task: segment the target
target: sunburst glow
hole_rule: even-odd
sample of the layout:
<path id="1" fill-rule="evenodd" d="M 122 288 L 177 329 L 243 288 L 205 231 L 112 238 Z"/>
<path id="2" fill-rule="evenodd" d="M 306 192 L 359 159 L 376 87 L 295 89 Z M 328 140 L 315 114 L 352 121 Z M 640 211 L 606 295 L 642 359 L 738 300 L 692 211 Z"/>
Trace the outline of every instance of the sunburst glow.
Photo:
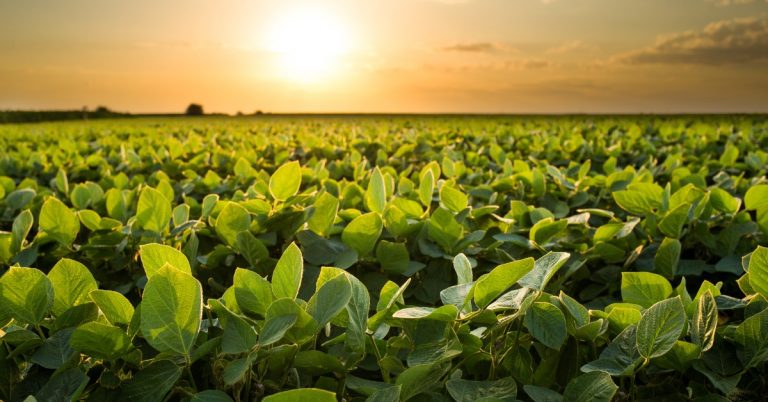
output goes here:
<path id="1" fill-rule="evenodd" d="M 340 20 L 330 13 L 320 9 L 301 9 L 289 12 L 276 20 L 267 36 L 267 47 L 279 55 L 278 74 L 288 80 L 304 83 L 317 82 L 331 77 L 338 70 L 341 57 L 349 50 L 349 40 Z"/>

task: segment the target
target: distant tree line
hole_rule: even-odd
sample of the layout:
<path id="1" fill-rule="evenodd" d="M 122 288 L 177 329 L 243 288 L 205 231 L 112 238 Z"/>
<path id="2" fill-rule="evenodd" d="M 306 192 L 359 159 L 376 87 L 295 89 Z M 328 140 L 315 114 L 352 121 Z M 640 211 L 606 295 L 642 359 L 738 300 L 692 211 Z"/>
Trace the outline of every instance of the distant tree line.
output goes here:
<path id="1" fill-rule="evenodd" d="M 115 112 L 102 105 L 93 110 L 89 110 L 85 108 L 78 110 L 40 110 L 36 111 L 24 110 L 14 110 L 0 111 L 0 123 L 24 123 L 68 120 L 77 120 L 98 119 L 124 117 L 132 116 L 128 113 Z"/>

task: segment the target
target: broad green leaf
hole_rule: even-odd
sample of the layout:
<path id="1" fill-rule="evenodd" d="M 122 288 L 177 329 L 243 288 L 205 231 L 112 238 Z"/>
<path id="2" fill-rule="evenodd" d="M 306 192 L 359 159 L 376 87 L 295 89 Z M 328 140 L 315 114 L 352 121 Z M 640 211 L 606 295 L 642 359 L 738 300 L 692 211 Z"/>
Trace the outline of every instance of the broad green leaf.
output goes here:
<path id="1" fill-rule="evenodd" d="M 259 344 L 262 346 L 267 346 L 276 342 L 282 339 L 287 331 L 297 322 L 300 314 L 300 308 L 292 298 L 282 298 L 271 303 L 266 314 L 266 320 L 259 336 Z"/>
<path id="2" fill-rule="evenodd" d="M 768 208 L 768 184 L 761 184 L 750 187 L 745 194 L 744 200 L 745 204 L 745 208 L 748 210 L 759 210 L 763 209 Z"/>
<path id="3" fill-rule="evenodd" d="M 484 308 L 505 291 L 515 284 L 519 280 L 534 269 L 535 265 L 533 258 L 528 258 L 507 263 L 498 266 L 486 275 L 481 276 L 475 283 L 474 288 L 474 300 L 478 307 Z"/>
<path id="4" fill-rule="evenodd" d="M 457 213 L 462 211 L 468 207 L 468 199 L 467 195 L 449 185 L 445 184 L 440 189 L 439 197 L 441 205 L 442 206 L 447 209 Z"/>
<path id="5" fill-rule="evenodd" d="M 452 212 L 439 206 L 431 215 L 427 223 L 427 232 L 430 238 L 449 252 L 454 246 L 463 236 L 464 230 L 462 225 L 458 223 Z"/>
<path id="6" fill-rule="evenodd" d="M 685 327 L 687 318 L 683 304 L 679 296 L 661 301 L 656 303 L 644 311 L 637 327 L 637 347 L 638 351 L 644 358 L 649 359 L 661 356 L 668 352 L 682 334 Z"/>
<path id="7" fill-rule="evenodd" d="M 715 300 L 711 292 L 707 291 L 698 299 L 693 312 L 691 331 L 691 338 L 692 342 L 700 347 L 701 352 L 705 352 L 711 348 L 714 344 L 718 320 L 718 312 Z"/>
<path id="8" fill-rule="evenodd" d="M 613 192 L 612 195 L 617 205 L 621 208 L 635 215 L 642 216 L 653 213 L 653 210 L 660 206 L 658 199 L 654 198 L 654 194 L 649 194 L 645 192 L 637 190 L 624 190 Z"/>
<path id="9" fill-rule="evenodd" d="M 680 238 L 683 227 L 687 221 L 691 205 L 687 204 L 683 204 L 671 211 L 659 222 L 659 230 L 667 236 L 675 239 Z"/>
<path id="10" fill-rule="evenodd" d="M 222 374 L 222 378 L 225 384 L 232 385 L 241 381 L 245 374 L 250 368 L 252 363 L 250 357 L 245 357 L 230 361 L 229 361 L 224 368 Z"/>
<path id="11" fill-rule="evenodd" d="M 601 372 L 589 372 L 581 375 L 569 381 L 564 391 L 563 396 L 563 401 L 584 402 L 610 402 L 618 389 L 609 374 Z"/>
<path id="12" fill-rule="evenodd" d="M 302 252 L 295 243 L 291 243 L 282 254 L 273 272 L 271 284 L 272 286 L 272 291 L 276 298 L 296 298 L 301 284 L 304 269 Z"/>
<path id="13" fill-rule="evenodd" d="M 269 252 L 263 243 L 254 236 L 250 231 L 244 230 L 236 234 L 236 243 L 235 248 L 248 262 L 252 266 L 257 266 L 262 261 L 269 257 Z"/>
<path id="14" fill-rule="evenodd" d="M 138 372 L 134 374 L 132 378 L 123 384 L 119 389 L 122 399 L 126 401 L 155 402 L 159 402 L 164 400 L 165 396 L 173 387 L 182 375 L 182 368 L 169 360 L 155 360 Z"/>
<path id="15" fill-rule="evenodd" d="M 298 161 L 294 161 L 281 165 L 269 179 L 269 191 L 275 200 L 284 201 L 298 193 L 302 179 L 301 167 Z"/>
<path id="16" fill-rule="evenodd" d="M 567 337 L 566 321 L 564 315 L 561 310 L 551 303 L 543 302 L 534 302 L 525 315 L 525 326 L 533 337 L 544 345 L 550 348 L 559 350 Z"/>
<path id="17" fill-rule="evenodd" d="M 537 244 L 541 245 L 546 243 L 555 236 L 565 230 L 568 224 L 566 220 L 556 220 L 553 218 L 546 218 L 537 222 L 532 227 L 529 234 L 529 238 Z"/>
<path id="18" fill-rule="evenodd" d="M 386 190 L 383 176 L 377 166 L 374 169 L 370 179 L 368 185 L 365 195 L 365 203 L 369 211 L 379 213 L 379 214 L 383 213 L 386 203 Z"/>
<path id="19" fill-rule="evenodd" d="M 224 392 L 219 390 L 204 390 L 206 391 L 199 392 L 191 396 L 190 402 L 231 402 L 234 400 Z"/>
<path id="20" fill-rule="evenodd" d="M 420 179 L 418 191 L 419 199 L 424 206 L 428 207 L 431 205 L 435 182 L 435 178 L 431 170 L 428 170 Z"/>
<path id="21" fill-rule="evenodd" d="M 185 273 L 191 274 L 192 270 L 188 259 L 182 252 L 172 247 L 155 243 L 140 245 L 140 258 L 147 278 L 150 279 L 163 267 L 167 265 Z"/>
<path id="22" fill-rule="evenodd" d="M 229 246 L 235 248 L 237 247 L 237 237 L 238 233 L 249 230 L 251 222 L 250 215 L 246 209 L 237 202 L 227 202 L 226 206 L 223 208 L 216 219 L 215 229 L 218 236 Z"/>
<path id="23" fill-rule="evenodd" d="M 514 398 L 517 393 L 517 386 L 513 378 L 509 377 L 493 381 L 476 381 L 461 379 L 451 379 L 446 382 L 446 389 L 453 399 L 458 402 L 472 402 L 486 398 L 497 399 L 501 399 Z"/>
<path id="24" fill-rule="evenodd" d="M 453 262 L 453 266 L 457 276 L 457 284 L 460 285 L 472 282 L 473 280 L 472 266 L 469 260 L 463 253 L 460 253 L 454 257 Z"/>
<path id="25" fill-rule="evenodd" d="M 141 228 L 145 230 L 159 233 L 163 233 L 169 225 L 172 213 L 171 208 L 171 203 L 161 192 L 149 187 L 145 187 L 141 192 L 139 197 L 136 215 L 136 221 Z"/>
<path id="26" fill-rule="evenodd" d="M 398 243 L 381 240 L 378 244 L 376 251 L 376 256 L 384 272 L 396 274 L 405 274 L 409 268 L 410 259 L 408 251 L 404 243 Z"/>
<path id="27" fill-rule="evenodd" d="M 314 204 L 314 210 L 307 222 L 309 229 L 321 236 L 327 236 L 330 232 L 337 215 L 339 207 L 339 200 L 328 192 L 323 192 L 317 199 Z"/>
<path id="28" fill-rule="evenodd" d="M 323 327 L 327 323 L 335 316 L 345 308 L 352 295 L 352 290 L 351 285 L 346 275 L 339 275 L 324 283 L 309 300 L 306 311 L 317 321 L 319 327 Z"/>
<path id="29" fill-rule="evenodd" d="M 260 316 L 265 316 L 267 310 L 273 299 L 272 290 L 268 281 L 260 275 L 252 271 L 236 268 L 233 280 L 234 293 L 238 306 L 243 312 Z"/>
<path id="30" fill-rule="evenodd" d="M 52 308 L 54 315 L 60 315 L 69 308 L 89 301 L 89 292 L 98 288 L 97 284 L 91 272 L 82 264 L 76 261 L 64 258 L 58 261 L 47 275 L 53 287 L 54 293 L 54 300 Z"/>
<path id="31" fill-rule="evenodd" d="M 400 400 L 401 386 L 389 386 L 377 390 L 370 395 L 366 400 L 366 402 L 399 402 Z"/>
<path id="32" fill-rule="evenodd" d="M 361 215 L 352 220 L 344 229 L 341 236 L 343 242 L 357 252 L 359 256 L 364 256 L 371 252 L 374 248 L 383 228 L 383 224 L 381 218 L 377 213 L 373 212 Z"/>
<path id="33" fill-rule="evenodd" d="M 301 389 L 297 389 L 280 392 L 276 394 L 270 395 L 261 400 L 264 402 L 305 402 L 309 401 L 316 402 L 337 402 L 336 395 L 332 392 L 325 390 L 313 388 L 303 388 Z"/>
<path id="34" fill-rule="evenodd" d="M 34 268 L 12 267 L 0 278 L 0 317 L 7 316 L 13 318 L 22 323 L 35 324 L 40 324 L 53 305 L 54 299 L 54 291 L 50 280 L 40 271 Z"/>
<path id="35" fill-rule="evenodd" d="M 604 348 L 598 359 L 582 366 L 580 371 L 587 372 L 593 372 L 598 371 L 607 373 L 614 376 L 624 376 L 634 374 L 635 367 L 643 360 L 637 350 L 637 329 L 636 325 L 629 325 Z"/>
<path id="36" fill-rule="evenodd" d="M 71 336 L 74 329 L 68 328 L 57 332 L 45 340 L 45 341 L 31 356 L 30 361 L 45 368 L 53 370 L 58 369 L 73 358 L 77 353 L 70 345 Z"/>
<path id="37" fill-rule="evenodd" d="M 434 384 L 438 383 L 443 375 L 451 366 L 444 364 L 423 364 L 411 367 L 400 373 L 397 377 L 395 385 L 401 386 L 401 400 L 406 401 L 431 388 Z"/>
<path id="38" fill-rule="evenodd" d="M 406 319 L 425 319 L 449 322 L 453 322 L 457 318 L 458 312 L 458 308 L 452 304 L 447 305 L 436 308 L 430 307 L 412 307 L 400 309 L 393 314 L 393 318 Z"/>
<path id="39" fill-rule="evenodd" d="M 257 333 L 253 326 L 243 318 L 231 311 L 217 300 L 212 299 L 208 302 L 216 312 L 218 317 L 223 323 L 223 331 L 221 343 L 221 349 L 223 353 L 230 354 L 237 354 L 249 352 L 257 343 Z"/>
<path id="40" fill-rule="evenodd" d="M 158 351 L 183 355 L 189 355 L 201 325 L 202 315 L 202 288 L 200 284 L 195 278 L 188 274 L 172 268 L 164 267 L 149 279 L 144 290 L 140 313 L 141 317 L 141 332 L 148 343 Z"/>
<path id="41" fill-rule="evenodd" d="M 39 401 L 72 401 L 79 400 L 80 395 L 89 382 L 90 378 L 79 368 L 72 367 L 59 371 L 55 372 L 45 384 L 35 393 L 34 397 L 30 396 L 24 401 L 32 400 L 36 402 Z"/>
<path id="42" fill-rule="evenodd" d="M 657 274 L 646 272 L 622 272 L 621 295 L 624 302 L 637 304 L 643 307 L 647 308 L 655 303 L 665 299 L 671 295 L 673 291 L 671 284 L 663 277 Z"/>
<path id="43" fill-rule="evenodd" d="M 10 246 L 10 252 L 13 256 L 20 251 L 24 241 L 32 228 L 34 220 L 32 213 L 28 210 L 24 210 L 14 219 L 12 227 L 12 238 Z"/>
<path id="44" fill-rule="evenodd" d="M 97 305 L 108 321 L 114 325 L 126 325 L 130 323 L 134 313 L 134 307 L 126 297 L 117 292 L 109 290 L 92 290 L 89 294 L 91 300 Z"/>
<path id="45" fill-rule="evenodd" d="M 550 280 L 567 261 L 570 257 L 570 253 L 560 252 L 549 252 L 537 260 L 536 259 L 533 269 L 518 281 L 520 285 L 531 289 L 543 291 Z"/>
<path id="46" fill-rule="evenodd" d="M 42 206 L 39 217 L 39 227 L 40 231 L 44 232 L 49 236 L 65 246 L 70 246 L 77 236 L 80 228 L 80 223 L 77 215 L 62 202 L 53 197 L 49 197 Z"/>
<path id="47" fill-rule="evenodd" d="M 562 402 L 564 398 L 560 394 L 553 390 L 544 387 L 532 385 L 525 385 L 523 388 L 526 393 L 531 399 L 534 402 Z"/>
<path id="48" fill-rule="evenodd" d="M 676 274 L 682 247 L 679 240 L 671 238 L 665 238 L 660 245 L 654 257 L 654 271 L 666 278 L 673 278 Z"/>
<path id="49" fill-rule="evenodd" d="M 128 351 L 131 346 L 131 339 L 123 329 L 110 325 L 97 322 L 88 322 L 76 328 L 72 334 L 70 341 L 71 347 L 80 352 L 98 359 L 116 360 Z"/>
<path id="50" fill-rule="evenodd" d="M 768 307 L 759 313 L 753 315 L 745 320 L 737 326 L 732 338 L 743 347 L 739 352 L 740 358 L 746 368 L 757 366 L 768 359 Z"/>
<path id="51" fill-rule="evenodd" d="M 768 298 L 768 248 L 759 246 L 752 252 L 749 260 L 748 271 L 749 283 L 753 289 L 764 297 Z"/>

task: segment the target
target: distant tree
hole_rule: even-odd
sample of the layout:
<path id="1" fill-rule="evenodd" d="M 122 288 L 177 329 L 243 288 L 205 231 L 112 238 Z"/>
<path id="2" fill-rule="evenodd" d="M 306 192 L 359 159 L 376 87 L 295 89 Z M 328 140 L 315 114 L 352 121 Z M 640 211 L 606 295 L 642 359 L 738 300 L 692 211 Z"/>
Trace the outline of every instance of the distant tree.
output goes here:
<path id="1" fill-rule="evenodd" d="M 199 104 L 193 103 L 191 103 L 187 108 L 185 114 L 189 116 L 199 116 L 204 114 L 203 106 Z"/>
<path id="2" fill-rule="evenodd" d="M 108 114 L 113 112 L 107 107 L 105 106 L 98 106 L 95 111 L 98 114 Z"/>
<path id="3" fill-rule="evenodd" d="M 254 115 L 262 115 L 263 113 L 263 111 L 261 110 L 256 110 L 254 113 Z"/>

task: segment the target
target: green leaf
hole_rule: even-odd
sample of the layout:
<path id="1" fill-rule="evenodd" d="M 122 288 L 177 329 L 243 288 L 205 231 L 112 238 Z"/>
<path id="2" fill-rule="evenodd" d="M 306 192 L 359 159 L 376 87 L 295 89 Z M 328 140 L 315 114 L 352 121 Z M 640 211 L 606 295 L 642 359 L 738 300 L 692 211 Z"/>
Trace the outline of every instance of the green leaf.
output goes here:
<path id="1" fill-rule="evenodd" d="M 109 290 L 94 290 L 89 293 L 90 299 L 96 304 L 109 322 L 115 325 L 126 325 L 130 323 L 134 313 L 134 307 L 126 297 L 117 292 Z"/>
<path id="2" fill-rule="evenodd" d="M 764 297 L 768 299 L 768 248 L 760 246 L 758 246 L 751 254 L 748 267 L 748 273 L 749 283 L 753 289 Z"/>
<path id="3" fill-rule="evenodd" d="M 97 284 L 91 272 L 82 264 L 76 261 L 64 258 L 58 261 L 47 275 L 53 287 L 54 293 L 54 300 L 52 308 L 54 315 L 60 315 L 69 308 L 89 301 L 89 292 L 98 288 Z"/>
<path id="4" fill-rule="evenodd" d="M 399 402 L 400 400 L 401 386 L 389 386 L 377 390 L 370 395 L 366 400 L 366 402 Z"/>
<path id="5" fill-rule="evenodd" d="M 346 275 L 339 275 L 324 283 L 310 299 L 307 306 L 307 311 L 317 322 L 319 327 L 323 327 L 327 323 L 335 316 L 345 308 L 352 295 L 352 290 L 351 285 Z"/>
<path id="6" fill-rule="evenodd" d="M 223 331 L 221 343 L 222 352 L 228 354 L 237 354 L 249 352 L 257 343 L 257 334 L 255 329 L 250 323 L 240 316 L 234 313 L 216 299 L 210 299 L 209 303 L 215 310 L 219 318 L 223 323 Z"/>
<path id="7" fill-rule="evenodd" d="M 307 222 L 309 229 L 321 236 L 326 236 L 329 234 L 337 215 L 339 207 L 339 200 L 328 192 L 323 192 L 313 204 L 314 210 Z"/>
<path id="8" fill-rule="evenodd" d="M 457 242 L 462 238 L 464 230 L 462 225 L 458 223 L 452 212 L 444 208 L 440 207 L 433 212 L 428 221 L 427 232 L 430 238 L 444 248 L 445 250 L 450 251 Z"/>
<path id="9" fill-rule="evenodd" d="M 525 385 L 523 388 L 526 393 L 530 397 L 533 402 L 563 402 L 563 397 L 557 392 L 544 387 L 532 385 Z"/>
<path id="10" fill-rule="evenodd" d="M 271 303 L 266 314 L 266 320 L 259 337 L 259 344 L 262 346 L 267 346 L 276 342 L 282 339 L 287 331 L 297 322 L 300 314 L 300 308 L 292 298 L 282 298 Z"/>
<path id="11" fill-rule="evenodd" d="M 192 270 L 188 259 L 182 252 L 172 247 L 155 243 L 140 245 L 139 250 L 140 258 L 147 278 L 150 279 L 162 268 L 167 265 L 181 272 L 191 274 Z"/>
<path id="12" fill-rule="evenodd" d="M 623 190 L 621 191 L 616 191 L 612 193 L 614 200 L 619 207 L 635 215 L 642 216 L 653 213 L 653 210 L 661 206 L 658 200 L 654 198 L 654 195 L 638 190 Z"/>
<path id="13" fill-rule="evenodd" d="M 137 373 L 119 388 L 122 400 L 134 402 L 159 402 L 163 400 L 165 396 L 174 386 L 181 376 L 183 369 L 169 360 L 157 360 L 152 362 Z"/>
<path id="14" fill-rule="evenodd" d="M 537 244 L 541 245 L 546 243 L 555 236 L 562 232 L 566 229 L 568 222 L 564 219 L 555 221 L 555 219 L 550 217 L 541 220 L 535 223 L 531 229 L 528 237 Z"/>
<path id="15" fill-rule="evenodd" d="M 418 191 L 419 199 L 424 206 L 429 207 L 432 201 L 433 191 L 434 193 L 435 178 L 431 170 L 427 170 L 425 174 L 421 176 Z"/>
<path id="16" fill-rule="evenodd" d="M 602 372 L 590 372 L 579 376 L 568 382 L 563 394 L 563 400 L 571 402 L 611 402 L 619 387 L 613 381 L 610 375 Z"/>
<path id="17" fill-rule="evenodd" d="M 40 324 L 53 305 L 54 297 L 53 287 L 49 279 L 39 270 L 33 268 L 11 267 L 0 279 L 0 317 L 8 316 L 22 323 L 35 324 Z"/>
<path id="18" fill-rule="evenodd" d="M 79 400 L 80 395 L 88 383 L 90 379 L 80 368 L 68 368 L 62 371 L 55 372 L 44 386 L 35 394 L 34 401 L 72 401 Z"/>
<path id="19" fill-rule="evenodd" d="M 164 267 L 149 279 L 144 290 L 140 313 L 141 317 L 141 331 L 148 343 L 158 351 L 188 356 L 196 338 L 201 325 L 202 313 L 202 288 L 199 282 L 190 275 L 172 268 Z"/>
<path id="20" fill-rule="evenodd" d="M 655 303 L 665 299 L 671 295 L 673 291 L 671 284 L 663 277 L 657 274 L 646 272 L 622 272 L 621 293 L 623 302 L 638 304 L 646 309 Z"/>
<path id="21" fill-rule="evenodd" d="M 457 276 L 457 284 L 460 285 L 470 283 L 473 281 L 473 275 L 472 268 L 471 264 L 469 260 L 463 253 L 460 253 L 454 257 L 453 262 L 453 266 Z"/>
<path id="22" fill-rule="evenodd" d="M 408 368 L 397 376 L 396 385 L 401 387 L 401 400 L 406 401 L 419 394 L 428 390 L 434 385 L 439 382 L 441 378 L 450 367 L 450 365 L 444 364 L 422 364 Z"/>
<path id="23" fill-rule="evenodd" d="M 30 361 L 48 369 L 54 370 L 59 368 L 66 363 L 76 355 L 76 351 L 70 347 L 69 343 L 73 330 L 71 327 L 57 332 L 47 339 L 35 352 L 31 357 Z"/>
<path id="24" fill-rule="evenodd" d="M 281 165 L 270 178 L 268 188 L 269 186 L 269 191 L 275 200 L 284 201 L 298 193 L 302 180 L 301 167 L 298 161 L 294 161 Z"/>
<path id="25" fill-rule="evenodd" d="M 457 318 L 458 312 L 458 308 L 454 305 L 450 304 L 436 308 L 430 307 L 412 307 L 400 309 L 393 314 L 393 318 L 404 319 L 425 319 L 448 322 L 452 322 Z"/>
<path id="26" fill-rule="evenodd" d="M 518 281 L 520 285 L 531 289 L 543 291 L 549 281 L 567 261 L 570 257 L 570 253 L 560 252 L 549 252 L 537 260 L 536 260 L 533 269 Z"/>
<path id="27" fill-rule="evenodd" d="M 374 248 L 383 228 L 383 224 L 379 214 L 373 212 L 361 215 L 352 220 L 344 229 L 341 236 L 343 242 L 357 252 L 359 256 L 364 256 L 371 252 Z"/>
<path id="28" fill-rule="evenodd" d="M 759 313 L 753 315 L 745 320 L 735 328 L 733 339 L 742 346 L 742 350 L 739 351 L 740 359 L 744 364 L 745 368 L 755 367 L 759 364 L 768 360 L 768 307 Z"/>
<path id="29" fill-rule="evenodd" d="M 668 352 L 682 334 L 685 327 L 687 318 L 683 304 L 679 296 L 661 301 L 656 303 L 644 311 L 637 327 L 637 347 L 638 351 L 644 358 L 649 359 L 661 356 Z"/>
<path id="30" fill-rule="evenodd" d="M 236 268 L 233 281 L 234 292 L 238 307 L 244 312 L 264 317 L 268 307 L 271 303 L 273 299 L 272 290 L 268 281 L 260 275 L 255 272 L 239 268 Z"/>
<path id="31" fill-rule="evenodd" d="M 264 402 L 305 402 L 309 401 L 316 402 L 337 402 L 336 395 L 332 392 L 325 390 L 313 388 L 303 388 L 301 389 L 297 389 L 280 392 L 276 394 L 270 395 L 261 400 Z"/>
<path id="32" fill-rule="evenodd" d="M 222 378 L 227 385 L 232 385 L 242 380 L 246 372 L 250 369 L 252 362 L 250 357 L 244 357 L 228 362 L 225 367 L 222 374 Z"/>
<path id="33" fill-rule="evenodd" d="M 447 209 L 457 213 L 462 211 L 468 207 L 468 198 L 466 194 L 444 183 L 440 190 L 439 197 L 441 205 L 442 206 Z"/>
<path id="34" fill-rule="evenodd" d="M 21 250 L 23 243 L 33 226 L 34 220 L 32 213 L 28 210 L 24 210 L 14 219 L 12 227 L 12 238 L 10 246 L 10 252 L 13 256 Z"/>
<path id="35" fill-rule="evenodd" d="M 365 195 L 365 203 L 369 211 L 381 214 L 383 212 L 386 205 L 386 190 L 383 176 L 378 167 L 374 168 L 374 169 L 370 179 L 368 185 Z"/>
<path id="36" fill-rule="evenodd" d="M 527 329 L 533 337 L 544 345 L 550 348 L 559 350 L 567 337 L 567 333 L 565 317 L 561 310 L 551 303 L 543 302 L 534 302 L 530 309 L 526 312 L 524 322 Z"/>
<path id="37" fill-rule="evenodd" d="M 512 377 L 508 377 L 493 381 L 476 381 L 461 379 L 451 379 L 446 382 L 446 389 L 453 399 L 458 402 L 473 402 L 485 398 L 496 398 L 500 399 L 513 398 L 517 395 L 517 385 Z"/>
<path id="38" fill-rule="evenodd" d="M 654 271 L 655 271 L 666 278 L 673 278 L 676 274 L 682 247 L 679 240 L 671 238 L 665 238 L 660 245 L 654 257 Z"/>
<path id="39" fill-rule="evenodd" d="M 219 390 L 208 390 L 199 392 L 191 396 L 190 402 L 233 402 L 232 398 L 224 392 Z"/>
<path id="40" fill-rule="evenodd" d="M 376 256 L 381 266 L 382 270 L 388 273 L 399 274 L 404 274 L 409 270 L 410 257 L 406 245 L 403 243 L 396 243 L 383 240 L 379 242 L 376 251 Z"/>
<path id="41" fill-rule="evenodd" d="M 246 209 L 238 203 L 230 201 L 226 205 L 221 211 L 216 219 L 215 228 L 217 234 L 229 247 L 237 248 L 237 237 L 238 233 L 249 230 L 251 219 L 250 215 Z"/>
<path id="42" fill-rule="evenodd" d="M 691 327 L 691 338 L 692 342 L 700 347 L 701 352 L 705 352 L 711 348 L 714 344 L 718 320 L 718 312 L 716 303 L 711 291 L 706 291 L 698 300 L 695 306 L 692 319 L 693 323 Z"/>
<path id="43" fill-rule="evenodd" d="M 668 213 L 660 222 L 658 226 L 661 232 L 667 236 L 673 238 L 679 238 L 684 225 L 687 221 L 691 205 L 686 203 L 686 204 L 681 205 Z"/>
<path id="44" fill-rule="evenodd" d="M 617 336 L 608 345 L 600 354 L 599 359 L 586 364 L 581 367 L 581 371 L 586 372 L 592 372 L 599 371 L 607 373 L 614 376 L 620 376 L 633 375 L 636 366 L 642 359 L 636 348 L 637 340 L 637 326 L 633 324 L 628 326 Z"/>
<path id="45" fill-rule="evenodd" d="M 768 208 L 768 184 L 759 184 L 751 187 L 746 191 L 744 199 L 745 205 L 746 210 L 759 210 L 763 209 Z"/>
<path id="46" fill-rule="evenodd" d="M 498 266 L 489 273 L 480 277 L 474 285 L 474 300 L 478 307 L 484 308 L 488 305 L 506 290 L 515 284 L 519 280 L 534 269 L 535 265 L 533 258 L 528 258 L 507 263 Z"/>
<path id="47" fill-rule="evenodd" d="M 303 257 L 300 249 L 293 241 L 283 253 L 276 266 L 273 272 L 272 279 L 272 291 L 276 298 L 296 298 L 301 284 L 303 273 Z"/>
<path id="48" fill-rule="evenodd" d="M 149 187 L 145 187 L 141 192 L 139 197 L 136 215 L 136 221 L 142 229 L 158 233 L 163 233 L 168 226 L 170 221 L 172 212 L 171 207 L 171 203 L 161 192 Z"/>
<path id="49" fill-rule="evenodd" d="M 110 325 L 97 322 L 88 322 L 76 328 L 72 334 L 70 340 L 70 344 L 75 350 L 98 359 L 116 360 L 127 352 L 131 346 L 131 339 L 123 329 Z"/>
<path id="50" fill-rule="evenodd" d="M 259 262 L 269 258 L 269 252 L 263 243 L 259 240 L 249 231 L 245 230 L 236 234 L 236 243 L 235 248 L 248 262 L 252 266 L 257 266 Z"/>
<path id="51" fill-rule="evenodd" d="M 67 246 L 71 245 L 77 236 L 80 228 L 80 223 L 77 215 L 62 202 L 53 197 L 49 197 L 42 206 L 39 217 L 39 230 L 43 232 L 60 243 Z"/>

